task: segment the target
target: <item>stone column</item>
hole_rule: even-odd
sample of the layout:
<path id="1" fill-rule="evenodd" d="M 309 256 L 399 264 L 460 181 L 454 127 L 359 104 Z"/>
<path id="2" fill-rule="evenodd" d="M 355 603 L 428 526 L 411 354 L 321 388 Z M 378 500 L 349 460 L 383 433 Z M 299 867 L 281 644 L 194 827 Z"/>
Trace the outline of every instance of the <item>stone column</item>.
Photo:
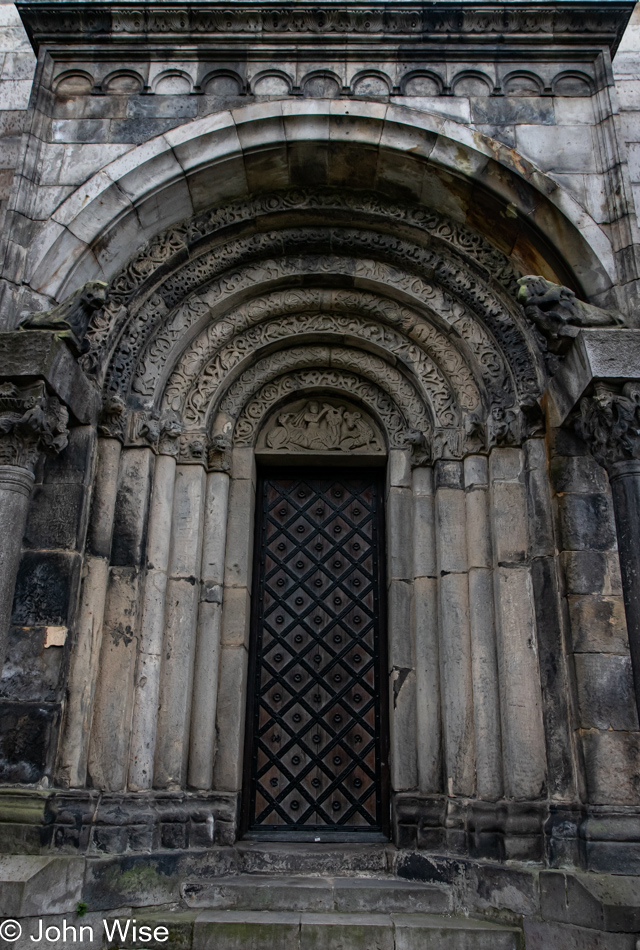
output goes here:
<path id="1" fill-rule="evenodd" d="M 544 789 L 546 777 L 546 762 L 539 666 L 537 652 L 537 634 L 530 566 L 528 562 L 529 546 L 527 507 L 524 479 L 523 452 L 516 447 L 493 448 L 490 457 L 490 489 L 493 538 L 494 589 L 500 686 L 505 796 L 519 800 L 531 800 L 539 797 Z"/>
<path id="2" fill-rule="evenodd" d="M 204 465 L 179 464 L 176 468 L 168 575 L 165 600 L 165 615 L 154 771 L 154 786 L 162 788 L 179 788 L 185 785 L 187 764 L 200 581 L 206 478 Z"/>
<path id="3" fill-rule="evenodd" d="M 436 498 L 436 526 L 441 679 L 446 781 L 449 796 L 472 796 L 475 791 L 475 734 L 473 704 L 473 692 L 467 552 L 465 497 L 463 486 L 463 463 L 456 461 L 438 461 L 435 470 Z"/>
<path id="4" fill-rule="evenodd" d="M 582 399 L 580 406 L 581 417 L 577 424 L 578 430 L 589 446 L 594 458 L 607 469 L 610 480 L 618 541 L 621 576 L 637 708 L 640 717 L 640 383 L 626 383 L 622 391 L 604 383 L 595 383 L 595 397 Z"/>
<path id="5" fill-rule="evenodd" d="M 189 761 L 188 782 L 190 787 L 206 790 L 212 787 L 215 752 L 216 720 L 224 573 L 229 487 L 229 475 L 225 472 L 211 472 L 207 478 L 200 599 L 198 613 Z"/>
<path id="6" fill-rule="evenodd" d="M 491 531 L 489 514 L 488 459 L 482 456 L 470 456 L 464 460 L 470 617 L 476 756 L 477 795 L 488 800 L 498 800 L 503 794 L 501 734 L 493 587 Z"/>
<path id="7" fill-rule="evenodd" d="M 68 439 L 66 426 L 68 419 L 67 409 L 54 397 L 48 397 L 44 382 L 39 381 L 34 384 L 20 387 L 8 382 L 0 384 L 0 671 L 4 662 L 16 580 L 18 570 L 31 490 L 34 483 L 34 467 L 41 449 L 57 453 L 66 447 Z"/>
<path id="8" fill-rule="evenodd" d="M 103 631 L 89 752 L 88 772 L 94 787 L 114 791 L 124 790 L 128 773 L 136 663 L 140 633 L 140 616 L 143 567 L 146 547 L 149 500 L 154 457 L 150 448 L 126 447 L 120 456 L 109 574 L 104 613 Z"/>
<path id="9" fill-rule="evenodd" d="M 59 776 L 64 786 L 83 787 L 86 781 L 88 747 L 102 638 L 104 612 L 107 588 L 121 444 L 116 438 L 99 439 L 97 467 L 94 483 L 79 613 L 74 646 L 70 658 L 67 711 L 61 745 Z"/>
<path id="10" fill-rule="evenodd" d="M 424 793 L 441 793 L 441 753 L 442 731 L 441 727 L 438 628 L 438 607 L 433 468 L 420 467 L 413 470 L 413 489 L 414 597 L 413 618 L 415 631 L 417 712 L 418 789 Z"/>
<path id="11" fill-rule="evenodd" d="M 387 508 L 387 554 L 388 622 L 390 680 L 390 765 L 391 785 L 394 791 L 405 791 L 415 789 L 418 783 L 416 745 L 416 693 L 415 648 L 412 635 L 413 567 L 413 513 L 411 455 L 407 450 L 392 449 L 389 453 Z"/>
<path id="12" fill-rule="evenodd" d="M 154 482 L 150 507 L 146 562 L 147 567 L 144 585 L 140 639 L 136 677 L 128 785 L 131 790 L 145 790 L 152 786 L 159 696 L 161 659 L 168 569 L 176 466 L 176 459 L 170 456 L 160 455 L 155 461 Z"/>

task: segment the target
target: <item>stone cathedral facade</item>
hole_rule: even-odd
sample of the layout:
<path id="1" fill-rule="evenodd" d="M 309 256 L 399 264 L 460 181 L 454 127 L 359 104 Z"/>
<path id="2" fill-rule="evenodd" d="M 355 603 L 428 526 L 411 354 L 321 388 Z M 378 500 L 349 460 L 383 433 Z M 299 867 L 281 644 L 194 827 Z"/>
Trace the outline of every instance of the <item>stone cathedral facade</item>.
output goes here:
<path id="1" fill-rule="evenodd" d="M 640 32 L 629 0 L 354 2 L 25 0 L 0 4 L 0 159 L 2 276 L 0 296 L 0 913 L 27 928 L 36 917 L 91 921 L 126 908 L 171 927 L 171 947 L 562 950 L 634 950 L 640 930 L 640 238 Z"/>

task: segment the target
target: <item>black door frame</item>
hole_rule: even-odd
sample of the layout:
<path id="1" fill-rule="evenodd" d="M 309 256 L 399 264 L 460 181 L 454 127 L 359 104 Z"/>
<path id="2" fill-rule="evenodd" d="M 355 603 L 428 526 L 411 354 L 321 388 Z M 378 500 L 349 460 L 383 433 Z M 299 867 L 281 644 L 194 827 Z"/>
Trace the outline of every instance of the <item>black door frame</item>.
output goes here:
<path id="1" fill-rule="evenodd" d="M 257 474 L 252 581 L 245 731 L 243 750 L 243 780 L 240 804 L 239 837 L 247 839 L 303 841 L 355 841 L 391 840 L 391 799 L 389 757 L 390 745 L 389 692 L 389 661 L 388 654 L 386 564 L 386 526 L 385 467 L 363 468 L 353 464 L 329 466 L 304 465 L 297 459 L 290 467 L 272 466 L 259 467 Z M 344 827 L 339 830 L 280 830 L 250 831 L 252 796 L 252 761 L 255 733 L 258 663 L 258 646 L 260 553 L 262 526 L 262 506 L 265 479 L 318 478 L 337 478 L 353 479 L 363 477 L 379 481 L 380 496 L 377 515 L 378 522 L 379 550 L 377 578 L 379 611 L 378 626 L 378 668 L 376 672 L 379 686 L 378 699 L 380 771 L 380 830 L 369 831 L 360 827 Z"/>

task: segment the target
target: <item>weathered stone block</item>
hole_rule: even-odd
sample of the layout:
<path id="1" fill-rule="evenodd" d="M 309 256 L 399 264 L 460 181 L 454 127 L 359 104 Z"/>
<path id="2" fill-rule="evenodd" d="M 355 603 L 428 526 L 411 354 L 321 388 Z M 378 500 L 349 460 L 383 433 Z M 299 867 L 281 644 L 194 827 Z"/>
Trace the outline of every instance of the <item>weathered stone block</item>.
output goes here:
<path id="1" fill-rule="evenodd" d="M 115 566 L 137 566 L 143 562 L 146 539 L 149 494 L 153 462 L 153 456 L 150 449 L 127 449 L 122 452 L 120 460 L 119 482 L 116 500 L 111 551 L 111 564 Z"/>
<path id="2" fill-rule="evenodd" d="M 14 701 L 53 702 L 59 700 L 60 678 L 64 652 L 62 646 L 47 646 L 47 627 L 12 627 L 9 632 L 8 649 L 0 681 L 0 697 Z"/>
<path id="3" fill-rule="evenodd" d="M 300 913 L 233 911 L 205 911 L 197 919 L 194 926 L 193 950 L 218 950 L 221 946 L 227 950 L 300 950 Z"/>
<path id="4" fill-rule="evenodd" d="M 34 626 L 43 625 L 68 626 L 71 618 L 71 611 L 75 602 L 80 574 L 80 558 L 78 554 L 64 553 L 26 551 L 23 555 L 19 568 L 15 591 L 12 622 L 20 626 Z"/>
<path id="5" fill-rule="evenodd" d="M 440 460 L 436 463 L 435 470 L 435 489 L 442 488 L 460 489 L 464 487 L 464 471 L 462 463 L 451 460 Z"/>
<path id="6" fill-rule="evenodd" d="M 610 495 L 599 493 L 573 493 L 560 496 L 558 502 L 563 545 L 566 550 L 589 550 L 602 551 L 614 549 L 616 545 L 616 535 Z"/>
<path id="7" fill-rule="evenodd" d="M 100 401 L 97 392 L 84 375 L 66 344 L 53 331 L 39 330 L 21 330 L 0 333 L 0 376 L 18 382 L 27 378 L 44 378 L 51 389 L 69 409 L 78 421 L 83 424 L 95 422 Z"/>
<path id="8" fill-rule="evenodd" d="M 43 483 L 48 484 L 68 484 L 87 485 L 91 484 L 93 472 L 93 458 L 96 447 L 96 433 L 94 428 L 90 426 L 74 426 L 69 431 L 69 439 L 67 447 L 59 454 L 46 457 L 43 474 Z"/>
<path id="9" fill-rule="evenodd" d="M 581 721 L 582 728 L 625 730 L 638 730 L 638 721 L 630 659 L 625 656 L 607 656 L 597 653 L 583 653 L 575 655 L 576 678 Z"/>
<path id="10" fill-rule="evenodd" d="M 619 594 L 621 590 L 621 583 L 618 557 L 617 552 L 603 553 L 592 551 L 564 551 L 561 555 L 561 562 L 564 570 L 566 589 L 568 593 L 581 594 Z"/>
<path id="11" fill-rule="evenodd" d="M 606 492 L 608 488 L 608 481 L 605 470 L 592 457 L 568 456 L 554 456 L 551 461 L 549 471 L 551 482 L 556 493 L 573 492 Z"/>
<path id="12" fill-rule="evenodd" d="M 529 545 L 529 538 L 527 520 L 526 494 L 524 484 L 517 482 L 497 482 L 491 485 L 491 513 L 493 528 L 494 559 L 499 564 L 512 564 L 523 562 L 527 556 Z"/>
<path id="13" fill-rule="evenodd" d="M 24 541 L 26 547 L 37 549 L 80 549 L 83 544 L 87 518 L 87 490 L 83 485 L 65 484 L 35 485 L 31 495 Z"/>
<path id="14" fill-rule="evenodd" d="M 39 782 L 51 764 L 50 760 L 55 751 L 54 734 L 59 722 L 60 708 L 58 704 L 41 704 L 0 702 L 0 781 L 7 783 L 27 784 Z"/>
<path id="15" fill-rule="evenodd" d="M 588 798 L 589 802 L 628 805 L 637 804 L 640 793 L 640 735 L 634 733 L 592 730 L 583 734 L 582 739 Z"/>
<path id="16" fill-rule="evenodd" d="M 628 639 L 623 599 L 621 595 L 574 594 L 568 596 L 572 650 L 577 653 L 611 653 L 624 655 L 628 654 Z"/>

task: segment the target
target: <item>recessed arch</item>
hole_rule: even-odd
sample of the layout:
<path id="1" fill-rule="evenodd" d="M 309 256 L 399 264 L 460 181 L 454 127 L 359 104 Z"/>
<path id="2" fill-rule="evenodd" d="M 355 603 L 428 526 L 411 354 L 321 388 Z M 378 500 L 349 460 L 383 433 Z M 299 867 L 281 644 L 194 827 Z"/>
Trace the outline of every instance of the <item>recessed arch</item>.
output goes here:
<path id="1" fill-rule="evenodd" d="M 575 199 L 528 161 L 503 145 L 449 120 L 444 133 L 440 116 L 395 105 L 354 101 L 348 103 L 296 101 L 258 103 L 194 121 L 147 142 L 108 165 L 61 204 L 30 252 L 25 277 L 34 291 L 53 299 L 61 298 L 88 279 L 112 279 L 135 249 L 143 247 L 157 231 L 207 207 L 224 204 L 257 188 L 269 187 L 273 179 L 265 174 L 254 182 L 253 158 L 266 150 L 282 171 L 296 184 L 295 149 L 312 143 L 324 154 L 325 172 L 338 187 L 349 180 L 343 155 L 334 169 L 330 153 L 322 151 L 323 141 L 348 150 L 352 158 L 369 156 L 358 168 L 359 181 L 406 197 L 408 188 L 425 208 L 436 193 L 442 203 L 446 183 L 446 210 L 498 243 L 522 271 L 546 268 L 548 277 L 570 285 L 596 302 L 609 292 L 615 267 L 609 239 Z M 386 161 L 394 154 L 402 154 L 405 182 L 398 184 L 398 170 L 387 183 Z M 500 220 L 500 228 L 486 226 Z M 317 169 L 312 184 L 319 185 Z M 259 124 L 260 137 L 253 135 Z"/>

